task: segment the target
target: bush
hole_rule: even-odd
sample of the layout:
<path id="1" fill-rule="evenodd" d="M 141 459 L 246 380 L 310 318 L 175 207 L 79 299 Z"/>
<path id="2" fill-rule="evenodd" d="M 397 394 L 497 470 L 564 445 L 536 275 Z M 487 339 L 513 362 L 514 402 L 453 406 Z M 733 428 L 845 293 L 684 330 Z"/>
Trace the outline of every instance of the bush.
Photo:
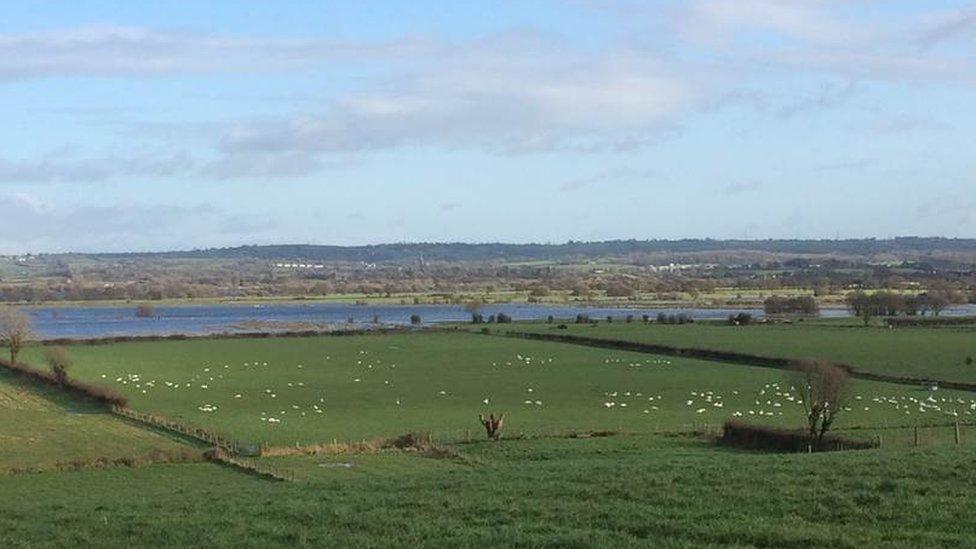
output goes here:
<path id="1" fill-rule="evenodd" d="M 420 315 L 416 314 L 412 314 L 410 317 L 410 321 L 411 325 L 418 325 L 422 324 L 422 319 Z"/>
<path id="2" fill-rule="evenodd" d="M 730 314 L 728 318 L 728 324 L 732 325 L 741 326 L 748 325 L 752 323 L 752 315 L 748 313 L 739 313 L 735 315 Z"/>
<path id="3" fill-rule="evenodd" d="M 73 362 L 66 348 L 58 346 L 59 347 L 47 347 L 44 352 L 44 357 L 56 382 L 63 387 L 66 384 L 68 379 L 68 370 L 73 366 Z"/>
<path id="4" fill-rule="evenodd" d="M 510 315 L 503 313 L 498 313 L 496 318 L 496 322 L 500 324 L 503 323 L 511 323 L 512 319 Z"/>
<path id="5" fill-rule="evenodd" d="M 848 449 L 869 449 L 877 446 L 874 442 L 847 439 L 832 435 L 820 439 L 811 437 L 808 433 L 801 430 L 790 430 L 766 426 L 753 425 L 729 419 L 723 426 L 723 432 L 719 442 L 725 445 L 741 448 L 779 452 L 830 451 Z"/>
<path id="6" fill-rule="evenodd" d="M 484 318 L 482 314 L 478 313 L 472 313 L 472 317 L 471 322 L 473 324 L 480 324 L 484 323 Z"/>
<path id="7" fill-rule="evenodd" d="M 967 356 L 965 359 L 965 363 L 967 366 L 971 366 L 974 362 L 974 360 L 972 356 Z"/>
<path id="8" fill-rule="evenodd" d="M 151 318 L 156 316 L 156 312 L 153 306 L 144 304 L 137 306 L 135 313 L 136 317 L 143 318 Z"/>
<path id="9" fill-rule="evenodd" d="M 770 296 L 764 302 L 764 310 L 767 315 L 786 314 L 795 314 L 811 316 L 815 316 L 819 314 L 819 308 L 815 299 L 811 296 L 789 297 L 784 297 Z"/>

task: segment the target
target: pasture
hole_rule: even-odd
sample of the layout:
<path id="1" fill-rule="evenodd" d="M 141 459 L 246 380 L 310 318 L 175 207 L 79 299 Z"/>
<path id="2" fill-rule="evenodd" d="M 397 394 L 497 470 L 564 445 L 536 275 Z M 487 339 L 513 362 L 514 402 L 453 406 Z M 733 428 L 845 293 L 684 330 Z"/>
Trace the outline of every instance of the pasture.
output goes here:
<path id="1" fill-rule="evenodd" d="M 493 329 L 539 332 L 622 340 L 679 347 L 733 351 L 773 357 L 792 358 L 820 357 L 850 364 L 861 370 L 883 374 L 976 383 L 976 328 L 968 327 L 938 328 L 913 327 L 896 329 L 852 326 L 850 321 L 825 321 L 783 324 L 735 326 L 713 323 L 701 323 L 681 325 L 643 324 L 639 319 L 632 323 L 626 323 L 618 317 L 611 325 L 603 320 L 595 326 L 566 323 L 566 329 L 556 329 L 557 324 L 526 323 L 498 326 Z M 972 363 L 967 365 L 967 357 L 972 357 Z"/>
<path id="2" fill-rule="evenodd" d="M 187 448 L 167 435 L 149 431 L 117 418 L 97 407 L 76 401 L 54 390 L 41 388 L 0 368 L 0 467 L 0 473 L 15 471 L 36 471 L 69 467 L 74 463 L 84 464 L 100 460 L 107 463 L 123 460 L 127 462 L 180 458 Z"/>
<path id="3" fill-rule="evenodd" d="M 974 487 L 971 465 L 976 458 L 973 448 L 902 451 L 879 450 L 817 454 L 775 455 L 723 450 L 696 439 L 654 435 L 584 439 L 549 439 L 461 445 L 474 466 L 432 460 L 414 468 L 407 457 L 396 471 L 379 471 L 373 462 L 393 456 L 342 457 L 354 467 L 323 467 L 337 458 L 303 457 L 305 476 L 299 482 L 271 483 L 209 464 L 165 465 L 0 478 L 0 545 L 7 547 L 70 546 L 362 546 L 523 546 L 558 545 L 596 547 L 647 545 L 675 547 L 727 546 L 864 547 L 968 546 L 976 534 L 976 507 L 964 504 Z"/>
<path id="4" fill-rule="evenodd" d="M 796 427 L 802 424 L 802 408 L 790 392 L 784 372 L 763 368 L 459 333 L 419 333 L 415 334 L 142 342 L 73 347 L 76 377 L 113 387 L 129 397 L 132 409 L 168 416 L 188 425 L 207 429 L 236 440 L 277 445 L 347 442 L 419 431 L 431 432 L 439 442 L 453 442 L 484 437 L 476 416 L 493 412 L 507 412 L 505 436 L 527 435 L 540 436 L 595 430 L 622 430 L 635 432 L 686 431 L 704 425 L 718 426 L 729 417 Z M 850 400 L 837 425 L 841 429 L 937 424 L 975 417 L 976 395 L 862 381 L 854 381 Z M 38 362 L 36 349 L 25 360 Z"/>

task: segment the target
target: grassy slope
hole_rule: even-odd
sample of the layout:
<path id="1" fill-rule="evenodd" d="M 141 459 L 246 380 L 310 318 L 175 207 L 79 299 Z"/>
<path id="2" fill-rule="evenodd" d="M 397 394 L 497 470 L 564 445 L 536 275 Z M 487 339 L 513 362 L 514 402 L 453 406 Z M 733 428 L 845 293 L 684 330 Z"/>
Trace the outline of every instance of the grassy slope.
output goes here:
<path id="1" fill-rule="evenodd" d="M 804 324 L 737 327 L 701 323 L 683 326 L 617 322 L 611 325 L 603 322 L 595 327 L 570 324 L 566 330 L 555 330 L 552 325 L 534 323 L 514 324 L 512 329 L 626 340 L 675 346 L 737 351 L 775 357 L 825 357 L 848 363 L 866 371 L 905 376 L 926 377 L 955 381 L 976 382 L 976 365 L 965 365 L 966 356 L 972 356 L 976 361 L 976 328 L 904 328 L 898 329 L 845 327 L 833 324 Z"/>
<path id="2" fill-rule="evenodd" d="M 99 458 L 114 459 L 124 457 L 141 458 L 160 451 L 175 453 L 184 447 L 167 436 L 145 430 L 118 419 L 99 409 L 67 398 L 57 392 L 36 386 L 4 371 L 0 371 L 0 473 L 13 469 L 53 469 L 58 462 L 85 461 Z"/>
<path id="3" fill-rule="evenodd" d="M 659 429 L 686 429 L 701 422 L 716 425 L 738 411 L 748 418 L 794 425 L 800 424 L 800 408 L 768 385 L 785 380 L 782 371 L 683 359 L 671 359 L 569 345 L 460 334 L 426 334 L 136 343 L 73 347 L 77 376 L 115 387 L 130 396 L 130 405 L 137 410 L 159 413 L 242 440 L 280 444 L 344 441 L 400 434 L 409 431 L 432 431 L 439 439 L 460 440 L 468 429 L 478 436 L 477 414 L 492 411 L 508 411 L 507 431 L 546 434 L 576 430 L 622 428 L 645 433 Z M 843 415 L 838 426 L 872 426 L 940 422 L 950 419 L 933 407 L 922 413 L 907 399 L 927 399 L 930 393 L 909 387 L 856 381 L 851 411 Z M 974 395 L 940 390 L 935 406 L 971 417 Z M 879 397 L 894 398 L 896 402 L 875 402 Z M 280 419 L 280 423 L 262 422 L 262 417 Z M 198 409 L 213 404 L 215 412 Z"/>
<path id="4" fill-rule="evenodd" d="M 969 546 L 976 535 L 976 507 L 964 503 L 976 483 L 972 467 L 976 454 L 972 448 L 907 452 L 874 451 L 790 456 L 753 454 L 716 449 L 699 441 L 658 437 L 619 437 L 583 440 L 558 439 L 466 445 L 464 450 L 481 465 L 465 466 L 443 463 L 365 474 L 354 469 L 322 468 L 318 458 L 307 458 L 308 481 L 295 483 L 270 483 L 208 465 L 174 465 L 0 478 L 0 546 L 98 545 L 371 546 L 522 546 L 559 544 L 573 546 L 832 546 Z"/>

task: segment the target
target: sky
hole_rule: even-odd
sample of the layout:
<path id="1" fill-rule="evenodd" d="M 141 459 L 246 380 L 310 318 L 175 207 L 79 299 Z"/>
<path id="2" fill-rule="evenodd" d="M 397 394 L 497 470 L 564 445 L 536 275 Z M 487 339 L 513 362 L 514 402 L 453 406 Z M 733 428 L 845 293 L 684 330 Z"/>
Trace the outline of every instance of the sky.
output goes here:
<path id="1" fill-rule="evenodd" d="M 394 242 L 563 242 L 570 240 L 706 238 L 822 238 L 920 236 L 976 237 L 976 2 L 873 0 L 504 1 L 484 2 L 167 1 L 151 2 L 10 2 L 0 24 L 0 253 L 176 250 L 254 244 L 295 243 L 352 245 Z"/>

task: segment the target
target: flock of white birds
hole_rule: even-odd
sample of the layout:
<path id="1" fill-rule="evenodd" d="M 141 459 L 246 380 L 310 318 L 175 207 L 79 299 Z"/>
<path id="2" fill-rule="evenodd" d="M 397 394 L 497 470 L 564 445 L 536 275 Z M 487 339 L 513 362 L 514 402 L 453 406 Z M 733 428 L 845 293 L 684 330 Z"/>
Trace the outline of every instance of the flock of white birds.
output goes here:
<path id="1" fill-rule="evenodd" d="M 131 373 L 116 377 L 115 382 L 128 390 L 148 395 L 157 390 L 180 391 L 200 391 L 203 402 L 195 409 L 204 414 L 216 414 L 221 408 L 212 400 L 263 398 L 268 404 L 267 409 L 261 411 L 257 419 L 269 425 L 280 425 L 288 415 L 301 417 L 326 413 L 326 398 L 321 387 L 307 387 L 305 381 L 291 380 L 278 387 L 265 387 L 258 395 L 246 394 L 238 387 L 226 393 L 221 387 L 236 370 L 248 373 L 273 368 L 267 361 L 242 362 L 237 369 L 226 363 L 219 367 L 204 364 L 199 372 L 188 379 L 177 380 L 145 379 L 141 373 Z M 724 417 L 759 417 L 782 416 L 790 406 L 803 408 L 795 388 L 779 382 L 770 382 L 758 387 L 754 394 L 748 395 L 739 391 L 699 390 L 665 396 L 666 392 L 630 390 L 605 391 L 594 399 L 606 410 L 638 410 L 645 415 L 666 410 L 680 413 L 686 409 L 691 417 L 709 414 Z M 852 395 L 844 411 L 883 409 L 892 409 L 901 414 L 940 414 L 957 417 L 976 413 L 976 399 L 937 397 L 938 392 L 930 391 L 926 396 L 896 395 Z M 365 379 L 377 379 L 367 375 L 383 371 L 383 386 L 394 387 L 389 378 L 398 365 L 372 356 L 368 350 L 359 350 L 355 361 L 357 376 L 350 379 L 352 383 L 363 383 Z M 517 352 L 514 357 L 490 363 L 493 369 L 513 367 L 548 366 L 554 363 L 555 357 L 539 358 Z M 603 365 L 616 365 L 632 368 L 673 366 L 672 361 L 661 357 L 650 357 L 643 360 L 623 359 L 611 356 L 603 360 Z M 527 386 L 522 406 L 542 408 L 545 404 L 535 387 Z M 303 398 L 282 398 L 289 404 L 274 406 L 279 394 L 285 394 L 296 389 L 305 389 Z M 434 388 L 432 379 L 432 396 L 443 398 L 453 396 L 447 388 Z M 492 395 L 482 395 L 472 407 L 486 407 L 492 404 Z M 407 396 L 392 392 L 390 399 L 394 406 L 403 406 Z M 562 395 L 550 393 L 548 398 L 558 401 Z M 205 399 L 206 393 L 216 393 L 219 398 Z M 295 364 L 292 368 L 303 371 L 304 364 Z M 280 369 L 280 378 L 287 375 L 287 369 Z M 324 364 L 332 360 L 332 356 L 324 355 Z M 308 399 L 308 392 L 314 392 L 316 398 Z M 502 404 L 514 405 L 508 397 Z"/>

